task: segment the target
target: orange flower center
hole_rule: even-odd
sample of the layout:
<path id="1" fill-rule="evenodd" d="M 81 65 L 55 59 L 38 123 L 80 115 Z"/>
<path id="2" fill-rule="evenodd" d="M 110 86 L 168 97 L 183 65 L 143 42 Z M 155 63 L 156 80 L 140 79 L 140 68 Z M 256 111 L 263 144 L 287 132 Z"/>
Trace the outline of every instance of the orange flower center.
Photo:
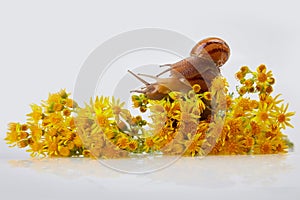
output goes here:
<path id="1" fill-rule="evenodd" d="M 278 122 L 282 123 L 286 121 L 286 118 L 284 114 L 280 114 L 278 117 Z"/>
<path id="2" fill-rule="evenodd" d="M 137 148 L 137 144 L 133 142 L 130 142 L 132 143 L 128 143 L 130 144 L 128 145 L 131 150 L 135 150 Z"/>
<path id="3" fill-rule="evenodd" d="M 31 146 L 32 151 L 35 152 L 39 151 L 40 150 L 42 146 L 38 143 L 33 143 Z"/>
<path id="4" fill-rule="evenodd" d="M 266 121 L 268 118 L 268 114 L 266 112 L 262 112 L 260 115 L 260 119 L 263 121 Z"/>
<path id="5" fill-rule="evenodd" d="M 253 146 L 254 143 L 254 139 L 251 137 L 247 137 L 246 142 L 246 146 L 249 147 Z"/>
<path id="6" fill-rule="evenodd" d="M 198 147 L 198 145 L 196 141 L 192 141 L 188 148 L 190 151 L 196 151 Z"/>
<path id="7" fill-rule="evenodd" d="M 148 139 L 147 141 L 146 139 L 146 144 L 148 147 L 152 147 L 154 144 L 153 140 L 152 139 Z"/>
<path id="8" fill-rule="evenodd" d="M 261 149 L 261 153 L 266 154 L 271 153 L 272 147 L 271 146 L 268 142 L 264 142 L 266 143 L 262 144 Z"/>
<path id="9" fill-rule="evenodd" d="M 263 82 L 267 81 L 267 75 L 264 73 L 259 73 L 258 76 L 258 80 L 259 82 Z"/>
<path id="10" fill-rule="evenodd" d="M 57 144 L 55 143 L 53 143 L 49 145 L 48 149 L 50 152 L 54 152 L 57 151 Z"/>
<path id="11" fill-rule="evenodd" d="M 103 115 L 98 115 L 97 118 L 98 124 L 101 126 L 103 126 L 107 124 L 107 118 Z"/>
<path id="12" fill-rule="evenodd" d="M 242 80 L 244 77 L 244 76 L 242 72 L 238 72 L 236 73 L 236 77 L 238 80 Z"/>
<path id="13" fill-rule="evenodd" d="M 118 144 L 120 148 L 125 148 L 127 146 L 128 140 L 127 138 L 121 138 L 118 140 Z"/>
<path id="14" fill-rule="evenodd" d="M 119 113 L 120 115 L 121 110 L 122 109 L 118 106 L 114 106 L 113 109 L 114 114 L 118 115 Z"/>
<path id="15" fill-rule="evenodd" d="M 250 88 L 253 84 L 253 82 L 252 81 L 248 79 L 248 81 L 247 79 L 244 83 L 246 87 Z"/>

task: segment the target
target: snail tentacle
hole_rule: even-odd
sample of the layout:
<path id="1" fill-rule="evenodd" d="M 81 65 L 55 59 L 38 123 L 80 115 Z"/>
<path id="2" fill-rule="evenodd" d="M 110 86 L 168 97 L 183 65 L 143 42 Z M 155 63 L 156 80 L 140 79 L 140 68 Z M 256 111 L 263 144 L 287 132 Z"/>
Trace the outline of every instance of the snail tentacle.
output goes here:
<path id="1" fill-rule="evenodd" d="M 151 84 L 149 83 L 134 73 L 132 71 L 128 70 L 129 73 L 131 74 L 143 83 L 147 86 Z"/>

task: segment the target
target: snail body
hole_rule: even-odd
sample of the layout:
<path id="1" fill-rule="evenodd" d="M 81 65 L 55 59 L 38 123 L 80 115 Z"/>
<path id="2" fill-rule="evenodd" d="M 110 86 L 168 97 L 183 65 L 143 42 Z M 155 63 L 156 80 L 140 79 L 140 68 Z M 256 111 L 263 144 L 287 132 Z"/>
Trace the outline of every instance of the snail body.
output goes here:
<path id="1" fill-rule="evenodd" d="M 199 92 L 203 92 L 207 91 L 212 81 L 216 76 L 220 75 L 220 68 L 228 59 L 230 55 L 230 48 L 223 39 L 213 37 L 207 38 L 197 43 L 192 49 L 189 57 L 172 64 L 165 64 L 160 66 L 163 67 L 167 66 L 169 68 L 155 76 L 143 75 L 154 79 L 158 82 L 150 84 L 142 79 L 137 75 L 130 71 L 128 71 L 145 84 L 146 87 L 142 90 L 136 90 L 132 91 L 134 92 L 144 93 L 148 98 L 153 99 L 162 99 L 168 92 L 173 91 L 183 91 L 190 90 L 192 85 L 196 84 L 200 85 L 201 89 Z M 166 78 L 158 78 L 165 73 L 170 71 L 170 77 Z"/>
<path id="2" fill-rule="evenodd" d="M 145 84 L 145 87 L 140 90 L 133 90 L 130 92 L 144 93 L 149 99 L 158 100 L 162 99 L 165 95 L 166 96 L 169 92 L 174 91 L 188 92 L 191 88 L 190 84 L 183 78 L 171 77 L 165 78 L 161 78 L 154 76 L 143 74 L 138 74 L 138 75 L 129 70 L 127 71 L 143 83 Z M 155 80 L 157 81 L 154 83 L 149 83 L 139 76 L 143 76 L 151 78 Z"/>

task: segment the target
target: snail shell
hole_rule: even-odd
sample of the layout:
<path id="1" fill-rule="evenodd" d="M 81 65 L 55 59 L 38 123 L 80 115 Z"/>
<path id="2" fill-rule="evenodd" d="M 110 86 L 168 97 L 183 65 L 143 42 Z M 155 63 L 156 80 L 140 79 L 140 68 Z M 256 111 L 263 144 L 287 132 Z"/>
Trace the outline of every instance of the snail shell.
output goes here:
<path id="1" fill-rule="evenodd" d="M 213 60 L 217 67 L 221 67 L 229 58 L 230 54 L 230 49 L 227 43 L 223 40 L 219 38 L 215 37 L 211 37 L 200 41 L 194 46 L 190 53 L 190 56 L 203 57 Z"/>

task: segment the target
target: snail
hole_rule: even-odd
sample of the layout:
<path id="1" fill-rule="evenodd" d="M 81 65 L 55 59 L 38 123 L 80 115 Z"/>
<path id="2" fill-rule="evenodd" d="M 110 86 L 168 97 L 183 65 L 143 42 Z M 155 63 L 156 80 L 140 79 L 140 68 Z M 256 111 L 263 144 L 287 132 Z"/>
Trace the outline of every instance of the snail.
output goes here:
<path id="1" fill-rule="evenodd" d="M 190 53 L 190 57 L 184 59 L 180 61 L 173 64 L 169 64 L 159 65 L 162 67 L 169 67 L 169 68 L 155 76 L 147 75 L 143 74 L 139 74 L 139 76 L 128 70 L 128 72 L 144 83 L 146 87 L 140 90 L 132 90 L 132 92 L 144 93 L 148 98 L 158 100 L 156 99 L 161 99 L 165 96 L 171 91 L 189 91 L 194 84 L 199 84 L 202 89 L 198 92 L 203 92 L 207 91 L 212 81 L 216 76 L 220 75 L 220 68 L 228 59 L 230 55 L 230 49 L 226 42 L 219 38 L 214 37 L 210 37 L 200 41 L 193 47 Z M 155 79 L 157 81 L 151 84 L 142 79 L 140 76 L 143 76 Z M 170 77 L 166 78 L 161 78 L 159 77 L 167 72 L 170 72 Z"/>

